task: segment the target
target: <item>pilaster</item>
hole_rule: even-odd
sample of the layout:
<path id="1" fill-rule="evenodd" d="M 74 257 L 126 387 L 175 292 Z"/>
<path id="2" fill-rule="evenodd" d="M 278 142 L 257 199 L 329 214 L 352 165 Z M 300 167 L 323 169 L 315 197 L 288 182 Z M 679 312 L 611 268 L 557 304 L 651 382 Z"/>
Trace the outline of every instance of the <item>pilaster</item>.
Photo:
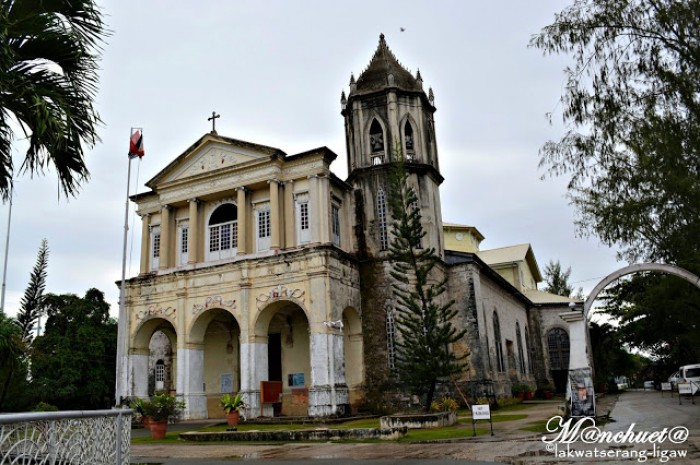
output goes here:
<path id="1" fill-rule="evenodd" d="M 290 248 L 295 246 L 295 219 L 294 217 L 295 213 L 293 192 L 294 188 L 294 183 L 292 180 L 284 182 L 284 248 Z"/>
<path id="2" fill-rule="evenodd" d="M 171 252 L 171 241 L 172 233 L 171 228 L 171 209 L 169 205 L 163 205 L 161 212 L 161 241 L 160 248 L 159 269 L 165 269 L 171 266 L 170 260 Z"/>
<path id="3" fill-rule="evenodd" d="M 199 201 L 196 199 L 189 199 L 189 220 L 188 243 L 188 263 L 193 264 L 198 262 L 199 238 L 200 234 L 199 233 L 200 226 L 198 212 Z"/>
<path id="4" fill-rule="evenodd" d="M 247 195 L 247 189 L 243 187 L 236 188 L 237 194 L 237 210 L 238 236 L 237 255 L 245 255 L 248 251 L 247 243 L 248 241 L 248 220 L 249 216 L 248 212 Z"/>
<path id="5" fill-rule="evenodd" d="M 281 230 L 280 225 L 279 185 L 276 179 L 269 180 L 270 196 L 270 216 L 271 238 L 270 249 L 277 250 L 280 248 L 280 234 Z"/>
<path id="6" fill-rule="evenodd" d="M 142 222 L 141 243 L 140 274 L 149 273 L 150 243 L 150 214 L 144 214 L 141 218 Z"/>

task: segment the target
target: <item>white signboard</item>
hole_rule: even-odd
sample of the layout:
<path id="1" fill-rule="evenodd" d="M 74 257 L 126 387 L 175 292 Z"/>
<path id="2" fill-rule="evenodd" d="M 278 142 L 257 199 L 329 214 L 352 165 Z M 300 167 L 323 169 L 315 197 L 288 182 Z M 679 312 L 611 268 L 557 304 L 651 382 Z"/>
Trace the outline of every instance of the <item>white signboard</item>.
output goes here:
<path id="1" fill-rule="evenodd" d="M 678 390 L 679 394 L 692 394 L 692 390 L 691 385 L 690 383 L 679 383 L 678 386 Z"/>
<path id="2" fill-rule="evenodd" d="M 490 407 L 487 403 L 486 405 L 472 405 L 472 420 L 488 420 L 491 418 L 490 411 Z"/>
<path id="3" fill-rule="evenodd" d="M 672 389 L 672 383 L 668 382 L 662 382 L 661 385 L 661 390 L 664 391 L 671 391 Z"/>

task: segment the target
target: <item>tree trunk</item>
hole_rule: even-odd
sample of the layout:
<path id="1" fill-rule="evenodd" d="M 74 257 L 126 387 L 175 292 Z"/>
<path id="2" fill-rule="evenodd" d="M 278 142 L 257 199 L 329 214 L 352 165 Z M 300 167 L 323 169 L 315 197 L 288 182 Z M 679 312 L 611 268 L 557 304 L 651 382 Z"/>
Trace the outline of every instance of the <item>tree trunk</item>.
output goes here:
<path id="1" fill-rule="evenodd" d="M 435 390 L 436 384 L 436 379 L 432 379 L 430 383 L 429 391 L 428 392 L 426 402 L 425 411 L 426 413 L 430 412 L 430 406 L 431 406 Z"/>

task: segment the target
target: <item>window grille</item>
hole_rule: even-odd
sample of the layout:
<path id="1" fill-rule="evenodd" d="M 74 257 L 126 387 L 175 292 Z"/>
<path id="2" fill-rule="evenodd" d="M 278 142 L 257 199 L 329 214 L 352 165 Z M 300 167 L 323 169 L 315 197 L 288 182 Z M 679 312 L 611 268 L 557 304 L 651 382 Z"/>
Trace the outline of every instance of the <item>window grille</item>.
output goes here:
<path id="1" fill-rule="evenodd" d="M 377 215 L 379 230 L 380 250 L 388 250 L 389 243 L 388 239 L 387 218 L 387 210 L 386 199 L 384 191 L 380 189 L 377 194 Z"/>

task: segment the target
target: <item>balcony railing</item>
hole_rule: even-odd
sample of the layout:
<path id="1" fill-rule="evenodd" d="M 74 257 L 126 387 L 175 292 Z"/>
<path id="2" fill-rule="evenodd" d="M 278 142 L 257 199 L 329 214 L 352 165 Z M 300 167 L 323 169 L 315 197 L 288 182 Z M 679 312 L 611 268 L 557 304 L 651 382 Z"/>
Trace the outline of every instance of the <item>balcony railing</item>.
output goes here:
<path id="1" fill-rule="evenodd" d="M 47 412 L 0 414 L 0 464 L 24 465 L 33 464 L 59 465 L 76 464 L 119 465 L 129 465 L 131 418 L 134 410 L 126 409 L 108 410 Z"/>

